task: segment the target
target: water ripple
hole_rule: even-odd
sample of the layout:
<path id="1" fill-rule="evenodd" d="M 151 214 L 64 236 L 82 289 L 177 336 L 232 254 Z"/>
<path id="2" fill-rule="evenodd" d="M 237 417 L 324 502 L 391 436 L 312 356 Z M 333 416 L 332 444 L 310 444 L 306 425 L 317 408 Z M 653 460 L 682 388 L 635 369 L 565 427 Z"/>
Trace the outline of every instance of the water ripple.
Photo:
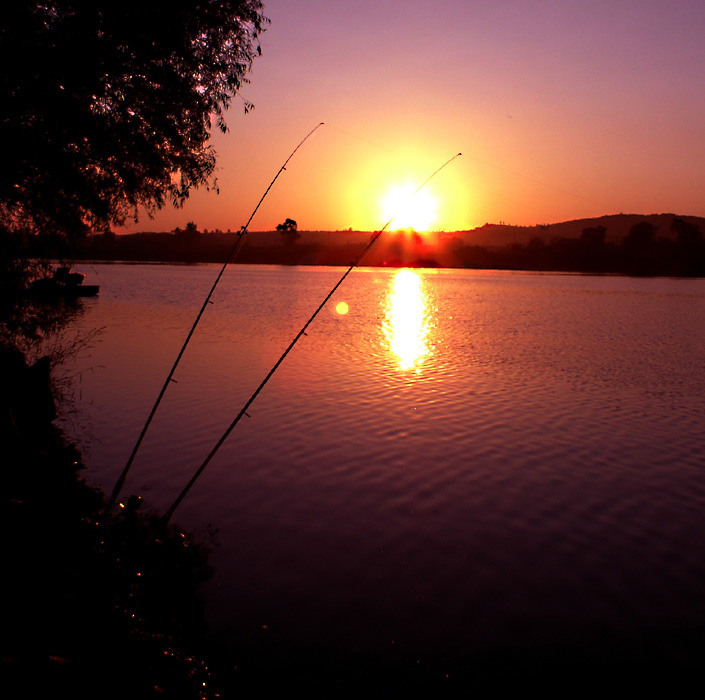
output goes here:
<path id="1" fill-rule="evenodd" d="M 252 616 L 276 623 L 283 635 L 310 634 L 337 646 L 386 646 L 392 638 L 415 649 L 482 646 L 509 639 L 528 644 L 540 639 L 567 639 L 600 627 L 635 635 L 651 625 L 705 625 L 705 532 L 701 523 L 705 500 L 705 325 L 705 290 L 702 281 L 523 275 L 461 271 L 418 273 L 427 310 L 424 360 L 401 369 L 384 329 L 396 271 L 360 270 L 351 275 L 251 408 L 183 505 L 177 518 L 189 526 L 215 525 L 220 531 L 209 605 L 219 625 L 234 625 Z M 131 475 L 131 490 L 149 489 L 149 501 L 160 508 L 178 491 L 340 273 L 336 270 L 240 267 L 230 270 L 178 374 Z M 108 327 L 91 357 L 82 388 L 94 423 L 89 475 L 108 485 L 128 453 L 213 268 L 99 267 L 104 294 L 80 323 Z M 347 315 L 334 312 L 338 301 L 348 303 Z"/>

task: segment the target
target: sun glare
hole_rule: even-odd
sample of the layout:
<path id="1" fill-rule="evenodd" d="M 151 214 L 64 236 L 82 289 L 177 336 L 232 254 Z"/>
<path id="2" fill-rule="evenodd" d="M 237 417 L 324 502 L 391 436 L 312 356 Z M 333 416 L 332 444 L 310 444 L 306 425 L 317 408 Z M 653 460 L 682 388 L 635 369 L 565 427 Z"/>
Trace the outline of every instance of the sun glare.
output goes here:
<path id="1" fill-rule="evenodd" d="M 427 231 L 436 218 L 436 200 L 426 189 L 416 192 L 416 188 L 411 184 L 407 184 L 400 186 L 394 186 L 390 188 L 381 200 L 384 221 L 391 219 L 390 230 L 410 228 L 416 231 Z"/>
<path id="2" fill-rule="evenodd" d="M 427 307 L 419 276 L 411 270 L 401 269 L 394 277 L 388 297 L 383 328 L 390 350 L 397 359 L 400 370 L 414 369 L 417 374 L 420 370 L 419 366 L 430 352 L 428 341 L 429 327 L 429 320 Z"/>

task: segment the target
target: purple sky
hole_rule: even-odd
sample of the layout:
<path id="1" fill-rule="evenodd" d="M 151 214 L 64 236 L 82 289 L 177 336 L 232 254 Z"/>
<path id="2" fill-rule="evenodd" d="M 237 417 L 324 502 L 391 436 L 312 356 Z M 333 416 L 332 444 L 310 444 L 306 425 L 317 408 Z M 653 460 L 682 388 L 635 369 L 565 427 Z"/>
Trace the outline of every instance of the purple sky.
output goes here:
<path id="1" fill-rule="evenodd" d="M 192 220 L 202 229 L 237 229 L 244 223 L 277 170 L 298 142 L 321 120 L 326 123 L 298 153 L 273 188 L 250 229 L 271 229 L 289 216 L 304 230 L 375 229 L 386 223 L 380 202 L 390 188 L 409 182 L 415 186 L 459 150 L 463 155 L 428 184 L 428 194 L 436 201 L 435 229 L 468 229 L 489 221 L 519 224 L 546 223 L 605 214 L 670 212 L 705 216 L 705 3 L 682 0 L 545 0 L 420 2 L 416 0 L 269 0 L 264 9 L 271 22 L 243 96 L 257 107 L 245 116 L 236 98 L 228 115 L 229 134 L 212 139 L 219 157 L 219 193 L 195 192 L 183 210 L 166 209 L 151 221 L 145 216 L 126 230 L 168 230 Z"/>

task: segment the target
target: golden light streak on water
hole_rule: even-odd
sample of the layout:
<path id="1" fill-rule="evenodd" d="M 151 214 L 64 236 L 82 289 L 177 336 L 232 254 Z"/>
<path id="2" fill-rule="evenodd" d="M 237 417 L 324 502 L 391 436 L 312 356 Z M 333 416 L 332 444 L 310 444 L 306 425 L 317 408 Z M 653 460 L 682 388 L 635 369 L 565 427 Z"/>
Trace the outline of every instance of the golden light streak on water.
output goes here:
<path id="1" fill-rule="evenodd" d="M 428 338 L 430 323 L 428 306 L 422 288 L 420 276 L 408 269 L 402 269 L 394 276 L 390 292 L 387 296 L 383 329 L 390 351 L 396 356 L 400 370 L 414 369 L 418 373 L 422 362 L 430 353 Z"/>

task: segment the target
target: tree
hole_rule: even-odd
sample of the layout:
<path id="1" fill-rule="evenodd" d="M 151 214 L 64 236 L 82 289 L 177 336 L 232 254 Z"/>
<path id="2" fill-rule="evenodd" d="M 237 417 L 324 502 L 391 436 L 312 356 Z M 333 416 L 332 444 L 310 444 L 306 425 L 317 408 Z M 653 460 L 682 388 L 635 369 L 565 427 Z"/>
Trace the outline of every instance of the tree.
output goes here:
<path id="1" fill-rule="evenodd" d="M 592 247 L 597 247 L 604 246 L 606 238 L 606 232 L 607 230 L 605 226 L 598 226 L 594 227 L 588 227 L 583 230 L 579 239 L 585 244 Z"/>
<path id="2" fill-rule="evenodd" d="M 622 253 L 626 255 L 625 263 L 627 271 L 632 274 L 647 275 L 657 274 L 661 264 L 659 257 L 659 247 L 655 239 L 656 228 L 651 222 L 644 221 L 633 224 L 628 234 L 621 242 Z"/>
<path id="3" fill-rule="evenodd" d="M 215 154 L 208 143 L 212 122 L 223 132 L 227 129 L 223 114 L 244 82 L 254 57 L 260 53 L 258 38 L 266 23 L 260 0 L 189 0 L 181 4 L 166 1 L 52 0 L 45 2 L 11 2 L 0 15 L 0 146 L 4 163 L 0 171 L 0 224 L 6 232 L 19 231 L 73 237 L 90 230 L 107 231 L 111 224 L 122 224 L 143 205 L 150 214 L 169 202 L 181 206 L 193 187 L 214 185 Z"/>
<path id="4" fill-rule="evenodd" d="M 277 225 L 276 229 L 282 233 L 289 232 L 297 232 L 297 222 L 291 218 L 287 218 L 283 223 Z"/>
<path id="5" fill-rule="evenodd" d="M 184 234 L 187 238 L 195 239 L 194 238 L 199 238 L 201 234 L 196 223 L 192 221 L 188 221 L 185 227 Z"/>
<path id="6" fill-rule="evenodd" d="M 703 276 L 705 272 L 705 240 L 699 226 L 675 216 L 669 229 L 676 234 L 676 241 L 674 253 L 676 261 L 676 268 L 677 274 L 693 276 Z"/>
<path id="7" fill-rule="evenodd" d="M 635 224 L 631 227 L 627 236 L 623 239 L 622 244 L 627 247 L 641 250 L 650 247 L 654 244 L 656 228 L 653 224 L 647 221 L 643 221 Z"/>
<path id="8" fill-rule="evenodd" d="M 676 239 L 679 245 L 683 247 L 697 247 L 703 242 L 703 235 L 698 226 L 678 217 L 674 217 L 670 226 L 670 230 L 676 234 Z"/>
<path id="9" fill-rule="evenodd" d="M 297 230 L 297 222 L 291 218 L 287 218 L 283 223 L 277 225 L 276 228 L 282 236 L 282 241 L 286 244 L 293 244 L 301 237 Z"/>

